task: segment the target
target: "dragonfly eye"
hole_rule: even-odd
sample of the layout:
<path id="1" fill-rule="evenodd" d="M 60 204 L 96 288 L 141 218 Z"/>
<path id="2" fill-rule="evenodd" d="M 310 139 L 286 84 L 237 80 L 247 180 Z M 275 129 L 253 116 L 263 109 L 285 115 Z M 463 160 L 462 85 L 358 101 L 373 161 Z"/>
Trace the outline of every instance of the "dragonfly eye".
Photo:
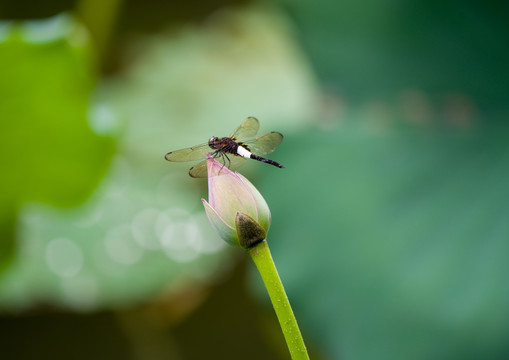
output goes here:
<path id="1" fill-rule="evenodd" d="M 209 139 L 209 144 L 215 143 L 218 139 L 218 137 L 214 137 L 216 136 L 212 137 Z"/>

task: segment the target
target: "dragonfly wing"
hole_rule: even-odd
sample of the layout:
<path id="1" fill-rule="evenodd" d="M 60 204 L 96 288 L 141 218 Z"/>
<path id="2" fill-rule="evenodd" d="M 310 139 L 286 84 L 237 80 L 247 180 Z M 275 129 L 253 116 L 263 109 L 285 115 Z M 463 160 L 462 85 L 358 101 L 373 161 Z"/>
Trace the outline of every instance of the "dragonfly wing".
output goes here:
<path id="1" fill-rule="evenodd" d="M 191 168 L 189 171 L 189 175 L 192 177 L 197 178 L 202 178 L 207 177 L 207 162 L 208 161 L 204 160 Z"/>
<path id="2" fill-rule="evenodd" d="M 253 154 L 260 155 L 265 155 L 273 152 L 281 143 L 283 139 L 283 135 L 278 132 L 271 132 L 259 136 L 253 139 L 241 143 L 250 150 Z"/>
<path id="3" fill-rule="evenodd" d="M 196 178 L 203 178 L 208 176 L 207 167 L 207 161 L 205 160 L 192 167 L 189 171 L 189 176 Z M 229 155 L 229 162 L 226 158 L 224 166 L 228 168 L 233 171 L 245 164 L 246 160 L 245 158 L 238 156 Z M 215 160 L 217 160 L 221 163 L 223 163 L 223 159 L 219 158 Z"/>
<path id="4" fill-rule="evenodd" d="M 202 144 L 192 147 L 183 149 L 170 152 L 165 155 L 165 159 L 169 161 L 178 162 L 182 162 L 199 160 L 205 158 L 206 154 L 214 151 L 206 144 Z"/>
<path id="5" fill-rule="evenodd" d="M 230 137 L 233 138 L 237 139 L 241 139 L 255 136 L 257 134 L 259 127 L 259 123 L 257 119 L 253 117 L 248 117 L 241 125 L 234 130 Z"/>

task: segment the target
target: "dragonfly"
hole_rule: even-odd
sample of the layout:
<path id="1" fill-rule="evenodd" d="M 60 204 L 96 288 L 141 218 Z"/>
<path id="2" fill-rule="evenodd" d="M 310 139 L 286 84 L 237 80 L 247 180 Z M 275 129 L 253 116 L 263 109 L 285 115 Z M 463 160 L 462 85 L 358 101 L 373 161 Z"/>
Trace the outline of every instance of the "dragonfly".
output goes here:
<path id="1" fill-rule="evenodd" d="M 224 166 L 234 170 L 245 163 L 247 159 L 252 159 L 275 166 L 279 168 L 284 168 L 284 166 L 274 161 L 260 156 L 271 153 L 280 145 L 283 139 L 283 135 L 278 132 L 271 132 L 255 137 L 259 129 L 259 121 L 253 117 L 248 117 L 243 123 L 234 130 L 230 136 L 221 138 L 214 136 L 209 139 L 207 143 L 202 144 L 187 148 L 169 152 L 165 155 L 165 159 L 172 162 L 179 162 L 196 161 L 206 158 L 206 153 L 213 157 L 221 159 Z M 196 178 L 200 178 L 207 177 L 207 162 L 204 160 L 189 169 L 189 176 Z"/>

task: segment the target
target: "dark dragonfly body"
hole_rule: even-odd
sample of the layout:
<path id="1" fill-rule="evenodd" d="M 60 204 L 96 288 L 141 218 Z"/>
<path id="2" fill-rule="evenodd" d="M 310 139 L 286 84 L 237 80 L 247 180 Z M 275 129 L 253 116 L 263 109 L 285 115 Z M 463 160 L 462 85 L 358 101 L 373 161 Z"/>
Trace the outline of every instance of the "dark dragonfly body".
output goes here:
<path id="1" fill-rule="evenodd" d="M 246 159 L 252 159 L 275 166 L 279 168 L 284 168 L 284 166 L 272 160 L 259 156 L 273 152 L 282 141 L 283 135 L 277 132 L 273 132 L 267 133 L 252 139 L 248 138 L 255 136 L 259 127 L 259 123 L 257 119 L 249 117 L 228 137 L 211 137 L 207 143 L 188 148 L 167 153 L 165 157 L 167 161 L 189 161 L 203 159 L 208 152 L 212 157 L 221 159 L 224 165 L 233 170 L 242 165 Z M 207 177 L 206 159 L 190 169 L 189 174 L 193 177 Z"/>
<path id="2" fill-rule="evenodd" d="M 269 164 L 273 165 L 279 168 L 284 168 L 284 166 L 274 161 L 254 154 L 250 151 L 248 146 L 241 143 L 237 143 L 234 139 L 227 137 L 221 138 L 213 137 L 209 140 L 208 144 L 211 149 L 215 150 L 210 156 L 216 157 L 220 156 L 224 157 L 228 160 L 227 154 L 237 155 L 252 159 Z"/>

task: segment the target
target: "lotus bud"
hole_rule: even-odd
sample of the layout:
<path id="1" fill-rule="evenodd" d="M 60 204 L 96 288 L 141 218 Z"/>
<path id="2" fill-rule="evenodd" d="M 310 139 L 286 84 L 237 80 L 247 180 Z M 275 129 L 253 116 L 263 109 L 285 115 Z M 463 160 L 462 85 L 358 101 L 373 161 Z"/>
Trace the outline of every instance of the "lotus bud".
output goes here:
<path id="1" fill-rule="evenodd" d="M 245 177 L 238 173 L 232 171 L 208 155 L 207 161 L 209 201 L 202 199 L 206 213 L 212 225 L 223 240 L 232 245 L 244 248 L 250 248 L 265 239 L 270 225 L 271 218 L 268 206 L 261 194 Z"/>

